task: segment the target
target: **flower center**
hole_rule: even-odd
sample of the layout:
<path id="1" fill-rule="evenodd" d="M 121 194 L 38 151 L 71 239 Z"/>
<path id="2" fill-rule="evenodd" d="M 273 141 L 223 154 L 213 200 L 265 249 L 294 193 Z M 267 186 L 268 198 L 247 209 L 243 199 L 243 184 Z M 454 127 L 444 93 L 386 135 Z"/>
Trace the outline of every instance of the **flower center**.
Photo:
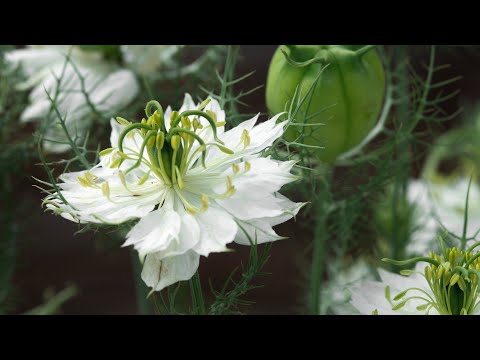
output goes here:
<path id="1" fill-rule="evenodd" d="M 186 179 L 187 170 L 193 166 L 197 161 L 201 161 L 202 165 L 206 170 L 206 156 L 207 148 L 212 146 L 216 147 L 222 152 L 228 154 L 235 154 L 232 150 L 224 146 L 223 142 L 217 137 L 217 128 L 223 126 L 226 122 L 217 122 L 215 112 L 204 110 L 211 100 L 207 99 L 200 104 L 197 109 L 181 112 L 173 111 L 169 120 L 169 129 L 167 130 L 166 121 L 162 107 L 157 101 L 150 101 L 145 108 L 147 119 L 143 118 L 141 122 L 133 123 L 120 117 L 116 118 L 117 122 L 125 126 L 118 139 L 118 149 L 109 148 L 100 152 L 101 157 L 114 151 L 110 168 L 119 168 L 125 160 L 133 161 L 133 165 L 124 171 L 119 170 L 119 176 L 123 186 L 127 188 L 126 181 L 126 176 L 132 171 L 143 165 L 149 169 L 136 184 L 140 186 L 148 180 L 152 173 L 166 186 L 174 189 L 184 205 L 186 210 L 193 214 L 208 209 L 209 197 L 224 198 L 232 196 L 236 191 L 231 179 L 241 171 L 238 164 L 232 165 L 233 175 L 225 177 L 226 191 L 222 194 L 196 192 L 191 186 L 188 190 L 198 196 L 200 205 L 195 206 L 182 194 L 182 190 L 187 186 Z M 104 195 L 109 197 L 110 193 L 108 183 L 101 184 L 88 173 L 77 180 L 84 186 L 101 188 Z M 140 133 L 142 141 L 138 151 L 131 149 L 124 149 L 124 143 L 126 138 L 135 136 Z M 245 130 L 241 138 L 244 148 L 250 144 L 249 132 Z M 249 170 L 250 164 L 245 161 L 244 172 Z M 213 138 L 209 143 L 206 139 Z M 205 131 L 211 131 L 211 136 Z M 202 123 L 201 118 L 207 120 Z M 156 109 L 152 114 L 152 108 Z"/>
<path id="2" fill-rule="evenodd" d="M 400 273 L 407 276 L 417 272 L 425 278 L 432 293 L 433 297 L 423 289 L 417 288 L 409 288 L 396 295 L 393 300 L 401 302 L 394 304 L 390 299 L 388 287 L 386 290 L 386 296 L 393 306 L 393 310 L 398 310 L 404 306 L 411 300 L 416 299 L 424 303 L 416 307 L 420 311 L 426 310 L 427 315 L 433 307 L 437 310 L 439 314 L 446 315 L 467 315 L 475 313 L 480 305 L 480 291 L 479 287 L 480 275 L 480 251 L 473 253 L 474 249 L 480 246 L 480 242 L 477 242 L 465 251 L 463 251 L 455 247 L 444 249 L 442 255 L 437 255 L 432 252 L 428 257 L 419 257 L 404 261 L 395 261 L 386 259 L 388 262 L 399 265 L 422 261 L 428 263 L 423 273 L 410 270 L 404 270 Z M 405 297 L 410 292 L 411 296 Z"/>

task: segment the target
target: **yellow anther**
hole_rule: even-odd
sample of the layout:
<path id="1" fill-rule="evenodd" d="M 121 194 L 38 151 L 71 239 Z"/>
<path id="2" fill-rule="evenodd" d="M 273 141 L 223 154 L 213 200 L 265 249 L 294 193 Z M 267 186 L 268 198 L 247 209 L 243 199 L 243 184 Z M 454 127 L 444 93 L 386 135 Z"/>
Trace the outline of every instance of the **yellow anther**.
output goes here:
<path id="1" fill-rule="evenodd" d="M 118 167 L 122 163 L 123 159 L 121 157 L 117 157 L 114 161 L 113 160 L 110 166 L 110 168 L 113 168 L 111 169 Z"/>
<path id="2" fill-rule="evenodd" d="M 440 265 L 437 270 L 437 274 L 436 275 L 438 279 L 441 279 L 443 274 L 444 269 L 442 265 Z"/>
<path id="3" fill-rule="evenodd" d="M 390 302 L 391 300 L 391 295 L 390 286 L 386 286 L 384 290 L 384 294 L 386 299 Z"/>
<path id="4" fill-rule="evenodd" d="M 198 212 L 193 208 L 191 207 L 186 206 L 188 207 L 185 207 L 185 209 L 189 214 L 194 215 Z"/>
<path id="5" fill-rule="evenodd" d="M 222 145 L 215 143 L 213 144 L 218 147 L 220 151 L 223 151 L 221 152 L 231 155 L 235 153 L 230 149 Z"/>
<path id="6" fill-rule="evenodd" d="M 118 171 L 118 175 L 122 184 L 125 188 L 127 188 L 126 181 L 124 173 L 120 170 Z"/>
<path id="7" fill-rule="evenodd" d="M 156 137 L 152 136 L 151 135 L 148 139 L 147 143 L 147 147 L 149 148 L 153 148 L 155 145 L 156 141 Z"/>
<path id="8" fill-rule="evenodd" d="M 211 98 L 208 98 L 205 100 L 199 105 L 198 110 L 202 110 L 211 102 Z M 208 113 L 208 110 L 207 111 Z"/>
<path id="9" fill-rule="evenodd" d="M 102 193 L 105 197 L 109 198 L 110 196 L 110 191 L 109 184 L 110 183 L 106 182 L 104 184 L 103 182 L 101 189 L 102 187 Z"/>
<path id="10" fill-rule="evenodd" d="M 156 110 L 153 115 L 153 119 L 152 122 L 157 128 L 160 127 L 161 123 L 161 116 L 157 110 Z"/>
<path id="11" fill-rule="evenodd" d="M 203 194 L 201 196 L 201 202 L 202 204 L 201 211 L 206 211 L 208 209 L 209 203 L 209 199 L 207 195 Z"/>
<path id="12" fill-rule="evenodd" d="M 226 192 L 222 195 L 225 197 L 229 197 L 233 196 L 236 192 L 236 188 L 234 186 L 232 182 L 232 180 L 230 176 L 227 176 L 226 179 L 227 184 L 227 188 Z"/>
<path id="13" fill-rule="evenodd" d="M 173 150 L 178 150 L 178 147 L 179 149 L 181 143 L 180 136 L 176 135 L 173 135 L 171 139 L 171 146 Z"/>
<path id="14" fill-rule="evenodd" d="M 140 129 L 143 136 L 145 136 L 147 130 L 142 128 L 143 129 Z M 141 124 L 145 124 L 145 125 L 147 124 L 147 120 L 144 118 L 142 118 L 141 123 Z"/>
<path id="15" fill-rule="evenodd" d="M 432 278 L 432 271 L 430 267 L 431 266 L 427 266 L 425 269 L 425 277 L 428 282 L 430 282 Z"/>
<path id="16" fill-rule="evenodd" d="M 172 111 L 170 118 L 170 125 L 172 125 L 172 124 L 176 118 L 177 118 L 179 114 L 178 111 Z"/>
<path id="17" fill-rule="evenodd" d="M 376 309 L 372 311 L 372 315 L 378 315 L 378 310 Z"/>
<path id="18" fill-rule="evenodd" d="M 247 161 L 244 164 L 244 171 L 246 174 L 249 170 L 250 172 L 251 167 L 251 163 Z"/>
<path id="19" fill-rule="evenodd" d="M 226 125 L 226 122 L 224 121 L 220 122 L 216 122 L 216 127 L 218 128 L 223 126 Z"/>
<path id="20" fill-rule="evenodd" d="M 450 280 L 450 286 L 454 286 L 460 278 L 460 276 L 457 272 L 456 274 L 454 274 Z"/>
<path id="21" fill-rule="evenodd" d="M 83 178 L 85 177 L 79 176 L 78 175 L 77 179 L 80 184 L 85 187 L 89 187 L 90 186 L 86 179 Z"/>
<path id="22" fill-rule="evenodd" d="M 187 117 L 182 117 L 181 119 L 182 127 L 188 129 L 192 128 L 191 127 L 191 122 L 189 118 Z"/>
<path id="23" fill-rule="evenodd" d="M 159 131 L 156 136 L 156 147 L 158 151 L 160 151 L 162 150 L 164 145 L 165 135 L 162 131 Z"/>
<path id="24" fill-rule="evenodd" d="M 208 110 L 204 111 L 215 121 L 216 124 L 217 121 L 217 117 L 215 112 Z"/>
<path id="25" fill-rule="evenodd" d="M 185 144 L 187 144 L 191 142 L 190 139 L 192 138 L 189 134 L 185 133 L 179 133 L 180 137 L 184 140 Z"/>
<path id="26" fill-rule="evenodd" d="M 238 164 L 233 164 L 232 166 L 232 170 L 234 174 L 237 174 L 240 170 L 240 168 Z"/>
<path id="27" fill-rule="evenodd" d="M 195 117 L 192 123 L 192 125 L 195 132 L 199 127 L 200 123 L 199 124 L 198 118 Z"/>
<path id="28" fill-rule="evenodd" d="M 137 184 L 140 185 L 142 185 L 149 179 L 150 171 L 146 173 L 145 174 L 140 180 L 139 180 Z"/>
<path id="29" fill-rule="evenodd" d="M 109 154 L 115 149 L 111 148 L 109 148 L 102 150 L 99 154 L 100 156 L 104 156 Z"/>
<path id="30" fill-rule="evenodd" d="M 116 155 L 125 160 L 127 160 L 128 159 L 128 155 L 121 151 L 117 151 Z"/>
<path id="31" fill-rule="evenodd" d="M 248 147 L 250 145 L 251 141 L 248 130 L 244 129 L 241 136 L 241 140 L 243 143 L 244 144 L 244 148 Z"/>
<path id="32" fill-rule="evenodd" d="M 449 273 L 445 272 L 443 277 L 445 278 L 443 280 L 445 284 L 449 283 L 452 277 L 452 274 L 448 272 Z"/>
<path id="33" fill-rule="evenodd" d="M 97 178 L 97 177 L 93 175 L 89 172 L 86 172 L 85 174 L 85 178 L 90 184 L 92 186 L 96 185 L 95 182 Z"/>
<path id="34" fill-rule="evenodd" d="M 116 117 L 116 121 L 121 125 L 126 126 L 132 125 L 130 124 L 132 123 L 127 120 L 121 117 Z"/>

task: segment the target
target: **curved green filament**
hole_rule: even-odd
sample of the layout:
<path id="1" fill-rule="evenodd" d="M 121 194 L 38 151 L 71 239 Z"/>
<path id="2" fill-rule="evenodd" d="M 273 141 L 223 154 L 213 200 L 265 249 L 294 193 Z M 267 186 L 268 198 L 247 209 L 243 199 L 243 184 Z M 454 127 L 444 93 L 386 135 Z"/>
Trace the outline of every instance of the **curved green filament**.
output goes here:
<path id="1" fill-rule="evenodd" d="M 158 101 L 152 100 L 147 103 L 145 110 L 146 115 L 150 118 L 150 117 L 154 115 L 150 112 L 152 107 L 156 107 L 160 117 L 160 127 L 162 131 L 166 132 L 164 116 L 164 112 L 162 107 L 160 103 Z"/>
<path id="2" fill-rule="evenodd" d="M 473 256 L 472 257 L 466 264 L 465 267 L 468 268 L 476 259 L 480 257 L 480 251 L 478 252 Z"/>
<path id="3" fill-rule="evenodd" d="M 476 276 L 479 282 L 480 280 L 480 271 L 473 269 L 469 269 L 468 272 L 468 274 L 471 274 L 476 275 Z"/>
<path id="4" fill-rule="evenodd" d="M 125 152 L 123 150 L 123 141 L 126 135 L 131 131 L 135 129 L 140 129 L 140 128 L 148 130 L 146 131 L 154 130 L 153 128 L 145 124 L 137 123 L 136 123 L 126 127 L 121 133 L 118 140 L 118 147 L 121 152 Z"/>
<path id="5" fill-rule="evenodd" d="M 224 146 L 220 145 L 216 143 L 207 143 L 206 145 L 216 146 L 218 149 L 224 153 L 231 155 L 234 154 L 234 151 Z"/>
<path id="6" fill-rule="evenodd" d="M 145 108 L 145 112 L 147 116 L 147 117 L 151 117 L 153 115 L 151 112 L 151 108 L 154 106 L 159 111 L 163 118 L 164 111 L 163 113 L 163 109 L 159 102 L 154 100 L 152 100 L 148 102 Z"/>
<path id="7" fill-rule="evenodd" d="M 466 250 L 467 254 L 469 252 L 471 252 L 476 248 L 480 246 L 480 242 L 478 242 L 474 244 Z"/>
<path id="8" fill-rule="evenodd" d="M 411 259 L 400 261 L 395 260 L 386 258 L 381 259 L 381 261 L 394 265 L 400 266 L 407 265 L 418 262 L 427 262 L 438 267 L 440 264 L 437 260 L 427 257 L 416 257 Z"/>
<path id="9" fill-rule="evenodd" d="M 176 128 L 181 120 L 182 117 L 192 116 L 190 115 L 200 116 L 204 118 L 210 123 L 214 136 L 215 141 L 220 142 L 218 143 L 224 144 L 224 142 L 219 139 L 218 139 L 217 135 L 216 124 L 215 120 L 209 115 L 205 112 L 198 110 L 187 110 L 189 111 L 185 111 L 178 115 L 172 123 L 172 128 Z"/>
<path id="10" fill-rule="evenodd" d="M 127 170 L 126 170 L 125 174 L 127 174 L 134 169 L 139 166 L 140 166 L 143 156 L 144 150 L 148 142 L 152 137 L 156 136 L 156 132 L 155 130 L 151 130 L 146 136 L 141 146 L 139 154 L 139 158 L 137 160 L 134 165 L 133 165 Z"/>
<path id="11" fill-rule="evenodd" d="M 468 277 L 468 272 L 465 268 L 458 266 L 457 266 L 451 271 L 456 272 L 458 272 L 462 274 L 464 277 Z"/>

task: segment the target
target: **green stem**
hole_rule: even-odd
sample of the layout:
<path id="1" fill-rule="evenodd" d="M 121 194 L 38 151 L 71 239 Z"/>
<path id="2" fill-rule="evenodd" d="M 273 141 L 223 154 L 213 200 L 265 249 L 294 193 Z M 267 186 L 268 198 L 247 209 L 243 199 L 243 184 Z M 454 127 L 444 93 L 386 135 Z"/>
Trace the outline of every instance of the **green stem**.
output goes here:
<path id="1" fill-rule="evenodd" d="M 135 290 L 137 305 L 138 313 L 141 315 L 148 315 L 153 314 L 152 307 L 150 303 L 147 299 L 148 294 L 149 290 L 141 278 L 141 273 L 143 267 L 136 251 L 133 248 L 131 251 L 131 256 L 134 275 Z"/>
<path id="2" fill-rule="evenodd" d="M 203 315 L 207 314 L 203 295 L 200 278 L 198 270 L 195 274 L 189 281 L 190 288 L 193 308 L 194 314 Z"/>
<path id="3" fill-rule="evenodd" d="M 328 231 L 327 227 L 328 207 L 328 202 L 325 195 L 328 195 L 328 180 L 324 183 L 320 184 L 321 188 L 320 193 L 317 199 L 314 203 L 315 209 L 315 215 L 316 221 L 314 233 L 310 285 L 310 296 L 309 313 L 312 315 L 316 315 L 320 314 L 321 294 L 321 286 L 323 273 L 325 253 L 324 249 Z"/>
<path id="4" fill-rule="evenodd" d="M 471 186 L 473 178 L 473 174 L 472 174 L 469 181 L 466 198 L 465 205 L 463 230 L 461 242 L 461 250 L 464 251 L 466 247 L 467 239 L 468 220 L 469 202 L 469 198 Z"/>

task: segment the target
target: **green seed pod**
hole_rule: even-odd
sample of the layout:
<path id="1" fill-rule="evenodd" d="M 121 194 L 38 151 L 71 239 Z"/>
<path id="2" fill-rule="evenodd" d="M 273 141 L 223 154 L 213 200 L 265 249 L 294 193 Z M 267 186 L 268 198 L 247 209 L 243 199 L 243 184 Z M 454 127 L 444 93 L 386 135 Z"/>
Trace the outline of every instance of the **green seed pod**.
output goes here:
<path id="1" fill-rule="evenodd" d="M 303 141 L 306 145 L 323 146 L 315 152 L 320 160 L 331 163 L 341 154 L 359 144 L 376 124 L 384 101 L 386 84 L 384 68 L 378 52 L 374 49 L 351 45 L 295 45 L 293 46 L 280 46 L 272 58 L 269 70 L 266 89 L 266 100 L 269 111 L 273 114 L 288 110 L 296 89 L 302 89 L 301 97 L 304 97 L 318 77 L 318 82 L 314 88 L 310 104 L 306 101 L 302 106 L 309 124 L 324 124 L 310 127 L 290 126 L 285 135 L 288 141 L 296 140 L 303 131 L 306 135 Z M 302 119 L 296 118 L 295 122 L 303 121 L 303 115 Z"/>

